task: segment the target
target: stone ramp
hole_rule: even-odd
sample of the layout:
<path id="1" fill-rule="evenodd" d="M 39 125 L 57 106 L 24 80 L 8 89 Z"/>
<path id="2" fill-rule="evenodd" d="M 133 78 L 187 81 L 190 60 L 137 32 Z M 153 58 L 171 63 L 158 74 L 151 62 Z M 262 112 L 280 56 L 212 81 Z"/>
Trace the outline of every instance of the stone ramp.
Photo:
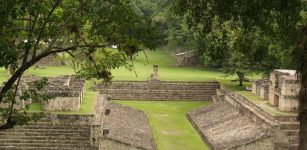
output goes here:
<path id="1" fill-rule="evenodd" d="M 265 146 L 260 149 L 269 149 L 272 143 L 269 141 L 271 140 L 263 141 L 269 138 L 268 131 L 260 125 L 252 121 L 251 119 L 244 115 L 240 114 L 241 113 L 226 101 L 219 101 L 214 103 L 209 106 L 196 109 L 188 113 L 188 117 L 194 126 L 198 131 L 206 142 L 210 145 L 212 149 L 231 149 L 235 148 L 240 149 L 242 146 L 249 150 L 248 145 L 258 145 L 254 142 L 261 141 L 263 146 Z"/>
<path id="2" fill-rule="evenodd" d="M 110 109 L 110 114 L 103 118 L 103 124 L 104 132 L 107 128 L 108 133 L 103 137 L 107 139 L 112 140 L 112 142 L 106 141 L 102 147 L 108 147 L 105 149 L 124 149 L 128 148 L 131 149 L 131 147 L 135 149 L 150 150 L 154 150 L 156 149 L 147 118 L 143 111 L 138 110 L 110 101 L 106 104 L 106 109 Z M 129 147 L 121 146 L 114 143 L 121 143 L 124 145 L 129 145 Z"/>
<path id="3" fill-rule="evenodd" d="M 39 122 L 36 124 L 32 124 L 24 126 L 17 126 L 11 129 L 0 131 L 0 149 L 3 150 L 92 150 L 89 139 L 90 139 L 90 126 L 84 125 L 53 125 L 48 122 Z"/>

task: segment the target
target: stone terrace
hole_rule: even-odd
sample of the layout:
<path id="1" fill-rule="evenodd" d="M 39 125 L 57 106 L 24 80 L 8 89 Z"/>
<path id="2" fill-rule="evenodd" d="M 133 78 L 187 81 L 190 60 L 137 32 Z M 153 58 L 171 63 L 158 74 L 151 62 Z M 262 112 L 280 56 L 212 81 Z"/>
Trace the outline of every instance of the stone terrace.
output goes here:
<path id="1" fill-rule="evenodd" d="M 272 149 L 272 143 L 269 138 L 267 130 L 262 127 L 261 125 L 254 122 L 246 116 L 239 113 L 239 111 L 233 107 L 226 101 L 219 101 L 207 107 L 203 107 L 192 111 L 188 113 L 188 117 L 191 121 L 194 126 L 202 136 L 210 145 L 212 149 L 226 149 L 239 148 L 243 146 L 248 147 L 247 145 L 251 144 L 258 145 L 254 142 L 261 140 L 262 144 L 261 143 L 262 147 L 257 147 L 260 149 Z"/>
<path id="2" fill-rule="evenodd" d="M 29 125 L 21 126 L 17 126 L 11 129 L 5 130 L 0 132 L 0 149 L 3 150 L 58 150 L 94 150 L 95 148 L 90 146 L 90 142 L 91 126 L 85 123 L 89 121 L 87 116 L 66 116 L 56 115 L 52 117 L 46 117 L 41 120 L 35 124 L 31 122 Z M 78 120 L 82 122 L 78 122 Z"/>
<path id="3" fill-rule="evenodd" d="M 112 99 L 117 100 L 211 100 L 212 96 L 215 95 L 215 90 L 219 88 L 220 86 L 218 82 L 173 82 L 167 81 L 169 82 L 163 81 L 113 81 L 111 85 L 108 86 L 103 84 L 97 84 L 94 88 L 102 94 L 107 94 L 111 95 Z"/>
<path id="4" fill-rule="evenodd" d="M 46 110 L 71 110 L 75 111 L 79 110 L 83 97 L 83 92 L 84 80 L 78 79 L 74 76 L 61 76 L 57 77 L 54 77 L 48 78 L 48 83 L 42 90 L 42 92 L 48 93 L 54 95 L 56 98 L 43 103 L 43 108 Z M 22 78 L 21 90 L 27 89 L 33 85 L 33 83 L 41 78 L 33 76 L 26 76 Z"/>
<path id="5" fill-rule="evenodd" d="M 148 121 L 143 111 L 138 110 L 125 106 L 112 102 L 108 102 L 106 109 L 110 109 L 110 114 L 103 118 L 103 124 L 104 132 L 107 130 L 109 131 L 104 135 L 104 141 L 101 148 L 106 150 L 111 149 L 132 149 L 138 149 L 155 150 L 156 148 L 154 142 L 148 122 Z M 106 141 L 110 139 L 112 141 Z M 119 142 L 122 145 L 118 145 Z"/>

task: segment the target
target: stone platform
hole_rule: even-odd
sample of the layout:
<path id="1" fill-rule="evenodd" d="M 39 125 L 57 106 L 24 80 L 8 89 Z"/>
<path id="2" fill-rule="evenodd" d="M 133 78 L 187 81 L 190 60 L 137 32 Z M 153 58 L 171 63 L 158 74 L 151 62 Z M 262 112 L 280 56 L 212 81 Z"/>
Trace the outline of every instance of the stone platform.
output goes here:
<path id="1" fill-rule="evenodd" d="M 208 82 L 186 82 L 172 81 L 174 82 L 168 81 L 113 81 L 112 84 L 108 85 L 101 83 L 95 85 L 94 89 L 98 91 L 102 94 L 107 94 L 111 96 L 113 100 L 169 100 L 167 101 L 174 100 L 183 100 L 187 101 L 190 100 L 194 101 L 205 100 L 211 100 L 212 96 L 215 95 L 215 90 L 220 88 L 220 84 L 214 81 Z"/>
<path id="2" fill-rule="evenodd" d="M 188 113 L 188 117 L 194 126 L 202 136 L 205 141 L 209 144 L 212 149 L 259 149 L 266 150 L 272 149 L 273 143 L 268 131 L 259 124 L 255 123 L 248 117 L 242 114 L 235 108 L 225 101 L 220 101 L 212 104 L 212 105 L 194 110 Z"/>
<path id="3" fill-rule="evenodd" d="M 156 148 L 151 132 L 150 126 L 149 126 L 147 118 L 143 111 L 138 110 L 113 102 L 108 102 L 106 109 L 110 109 L 110 114 L 103 118 L 103 130 L 104 134 L 100 144 L 100 148 L 103 150 L 112 150 L 110 149 L 119 150 L 125 150 L 129 149 L 142 150 L 155 150 Z"/>
<path id="4" fill-rule="evenodd" d="M 138 150 L 155 150 L 156 148 L 147 118 L 143 111 L 138 110 L 113 102 L 105 95 L 98 95 L 95 107 L 95 111 L 91 114 L 47 114 L 38 123 L 30 123 L 29 125 L 19 126 L 15 126 L 14 128 L 0 131 L 0 150 L 70 150 Z"/>
<path id="5" fill-rule="evenodd" d="M 278 110 L 274 107 L 267 105 L 268 101 L 261 99 L 249 92 L 242 92 L 244 91 L 234 92 L 230 91 L 222 87 L 223 89 L 217 89 L 217 95 L 213 96 L 214 103 L 211 106 L 197 109 L 188 113 L 189 118 L 195 127 L 206 141 L 210 144 L 213 149 L 243 149 L 252 150 L 256 147 L 261 147 L 256 149 L 267 149 L 290 150 L 298 150 L 298 142 L 299 124 L 296 113 L 283 112 Z M 260 146 L 267 145 L 264 147 Z M 240 137 L 235 137 L 237 135 Z"/>

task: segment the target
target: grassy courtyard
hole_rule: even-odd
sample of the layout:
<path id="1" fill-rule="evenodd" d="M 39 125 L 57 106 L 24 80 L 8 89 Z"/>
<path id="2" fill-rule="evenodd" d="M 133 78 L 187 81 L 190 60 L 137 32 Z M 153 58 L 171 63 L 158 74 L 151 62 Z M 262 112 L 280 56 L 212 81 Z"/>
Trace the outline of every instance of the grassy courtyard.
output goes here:
<path id="1" fill-rule="evenodd" d="M 186 117 L 186 113 L 191 110 L 196 108 L 208 105 L 210 102 L 206 101 L 200 102 L 182 102 L 144 101 L 114 101 L 121 104 L 129 106 L 134 108 L 139 109 L 144 111 L 148 117 L 150 124 L 157 146 L 159 150 L 207 150 L 208 146 L 203 143 L 200 136 L 197 133 L 197 132 L 190 123 Z"/>
<path id="2" fill-rule="evenodd" d="M 152 64 L 159 64 L 159 73 L 158 75 L 160 80 L 169 81 L 208 81 L 217 80 L 229 89 L 237 91 L 241 91 L 245 88 L 237 86 L 238 82 L 232 82 L 229 80 L 236 78 L 235 76 L 230 76 L 226 77 L 222 71 L 218 69 L 214 69 L 199 67 L 176 67 L 176 59 L 168 54 L 167 52 L 159 50 L 153 51 L 145 51 L 147 58 L 143 52 L 139 53 L 134 62 L 134 66 L 136 72 L 127 70 L 125 67 L 122 67 L 112 70 L 113 80 L 147 80 L 152 72 Z M 26 73 L 27 74 L 44 77 L 52 77 L 62 75 L 67 75 L 74 74 L 72 67 L 68 65 L 63 66 L 47 66 L 39 68 L 35 67 L 30 68 Z M 91 90 L 91 81 L 86 81 L 85 95 L 79 111 L 75 112 L 68 112 L 56 111 L 53 113 L 72 113 L 81 114 L 92 113 L 94 106 L 96 98 L 95 98 L 97 93 Z M 7 79 L 7 75 L 4 68 L 0 68 L 0 81 L 2 82 Z M 39 112 L 37 111 L 42 111 L 40 104 L 32 104 L 30 107 L 30 111 Z M 254 75 L 249 78 L 260 78 L 260 75 Z M 245 86 L 250 86 L 250 83 L 244 83 Z"/>

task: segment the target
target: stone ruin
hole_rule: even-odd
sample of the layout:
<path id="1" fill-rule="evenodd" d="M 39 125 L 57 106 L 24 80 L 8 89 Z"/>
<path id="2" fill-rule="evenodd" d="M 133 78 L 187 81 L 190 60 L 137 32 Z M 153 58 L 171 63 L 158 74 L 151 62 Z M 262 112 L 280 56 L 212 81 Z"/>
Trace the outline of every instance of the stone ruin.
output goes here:
<path id="1" fill-rule="evenodd" d="M 222 89 L 217 89 L 216 91 L 217 95 L 213 96 L 214 103 L 208 106 L 198 108 L 188 112 L 188 118 L 199 133 L 204 141 L 209 144 L 211 149 L 247 150 L 270 150 L 274 149 L 279 150 L 298 150 L 299 134 L 299 124 L 296 113 L 273 113 L 264 107 L 239 94 L 239 93 L 230 91 L 222 87 Z"/>
<path id="2" fill-rule="evenodd" d="M 146 116 L 143 111 L 135 109 L 110 101 L 107 101 L 105 107 L 103 114 L 104 114 L 102 124 L 102 137 L 100 141 L 99 148 L 102 150 L 126 150 L 130 149 L 137 150 L 155 150 L 156 148 L 148 121 Z"/>
<path id="3" fill-rule="evenodd" d="M 66 64 L 65 61 L 60 58 L 59 54 L 53 54 L 51 55 L 47 55 L 49 56 L 45 57 L 38 62 L 37 62 L 35 66 L 61 66 Z"/>
<path id="4" fill-rule="evenodd" d="M 199 108 L 192 111 L 188 112 L 188 117 L 191 122 L 201 135 L 203 139 L 208 143 L 211 148 L 215 150 L 230 149 L 234 149 L 257 150 L 255 149 L 268 150 L 273 149 L 273 143 L 268 131 L 259 124 L 253 121 L 248 116 L 243 114 L 229 103 L 226 101 L 218 101 L 208 106 Z"/>
<path id="5" fill-rule="evenodd" d="M 261 97 L 263 99 L 268 100 L 269 98 L 269 87 L 270 83 L 269 79 L 265 78 L 262 80 L 258 80 L 253 82 L 252 85 L 252 93 L 257 95 Z"/>
<path id="6" fill-rule="evenodd" d="M 150 77 L 151 80 L 154 81 L 158 81 L 158 65 L 153 65 L 153 72 Z"/>
<path id="7" fill-rule="evenodd" d="M 197 50 L 191 50 L 193 51 L 183 52 L 176 54 L 177 62 L 177 66 L 181 67 L 186 66 L 191 66 L 201 64 L 198 62 L 200 62 L 198 57 L 198 53 Z"/>
<path id="8" fill-rule="evenodd" d="M 74 75 L 69 76 L 68 75 L 64 76 L 52 77 L 48 78 L 48 84 L 43 88 L 41 92 L 51 94 L 56 97 L 55 98 L 44 102 L 42 104 L 44 110 L 57 110 L 74 111 L 78 111 L 82 102 L 83 98 L 84 91 L 83 89 L 85 81 L 81 79 L 77 79 Z M 40 80 L 38 79 L 42 79 L 40 77 L 30 76 L 26 76 L 21 79 L 20 89 L 22 90 L 20 91 L 25 90 L 32 86 L 34 82 Z M 31 99 L 30 102 L 31 104 Z"/>
<path id="9" fill-rule="evenodd" d="M 270 78 L 269 79 L 259 80 L 254 82 L 252 86 L 252 92 L 257 95 L 266 100 L 268 100 L 271 105 L 279 108 L 279 110 L 289 112 L 298 110 L 299 103 L 298 100 L 298 96 L 300 88 L 298 77 L 295 70 L 280 70 L 276 69 L 270 74 Z"/>

